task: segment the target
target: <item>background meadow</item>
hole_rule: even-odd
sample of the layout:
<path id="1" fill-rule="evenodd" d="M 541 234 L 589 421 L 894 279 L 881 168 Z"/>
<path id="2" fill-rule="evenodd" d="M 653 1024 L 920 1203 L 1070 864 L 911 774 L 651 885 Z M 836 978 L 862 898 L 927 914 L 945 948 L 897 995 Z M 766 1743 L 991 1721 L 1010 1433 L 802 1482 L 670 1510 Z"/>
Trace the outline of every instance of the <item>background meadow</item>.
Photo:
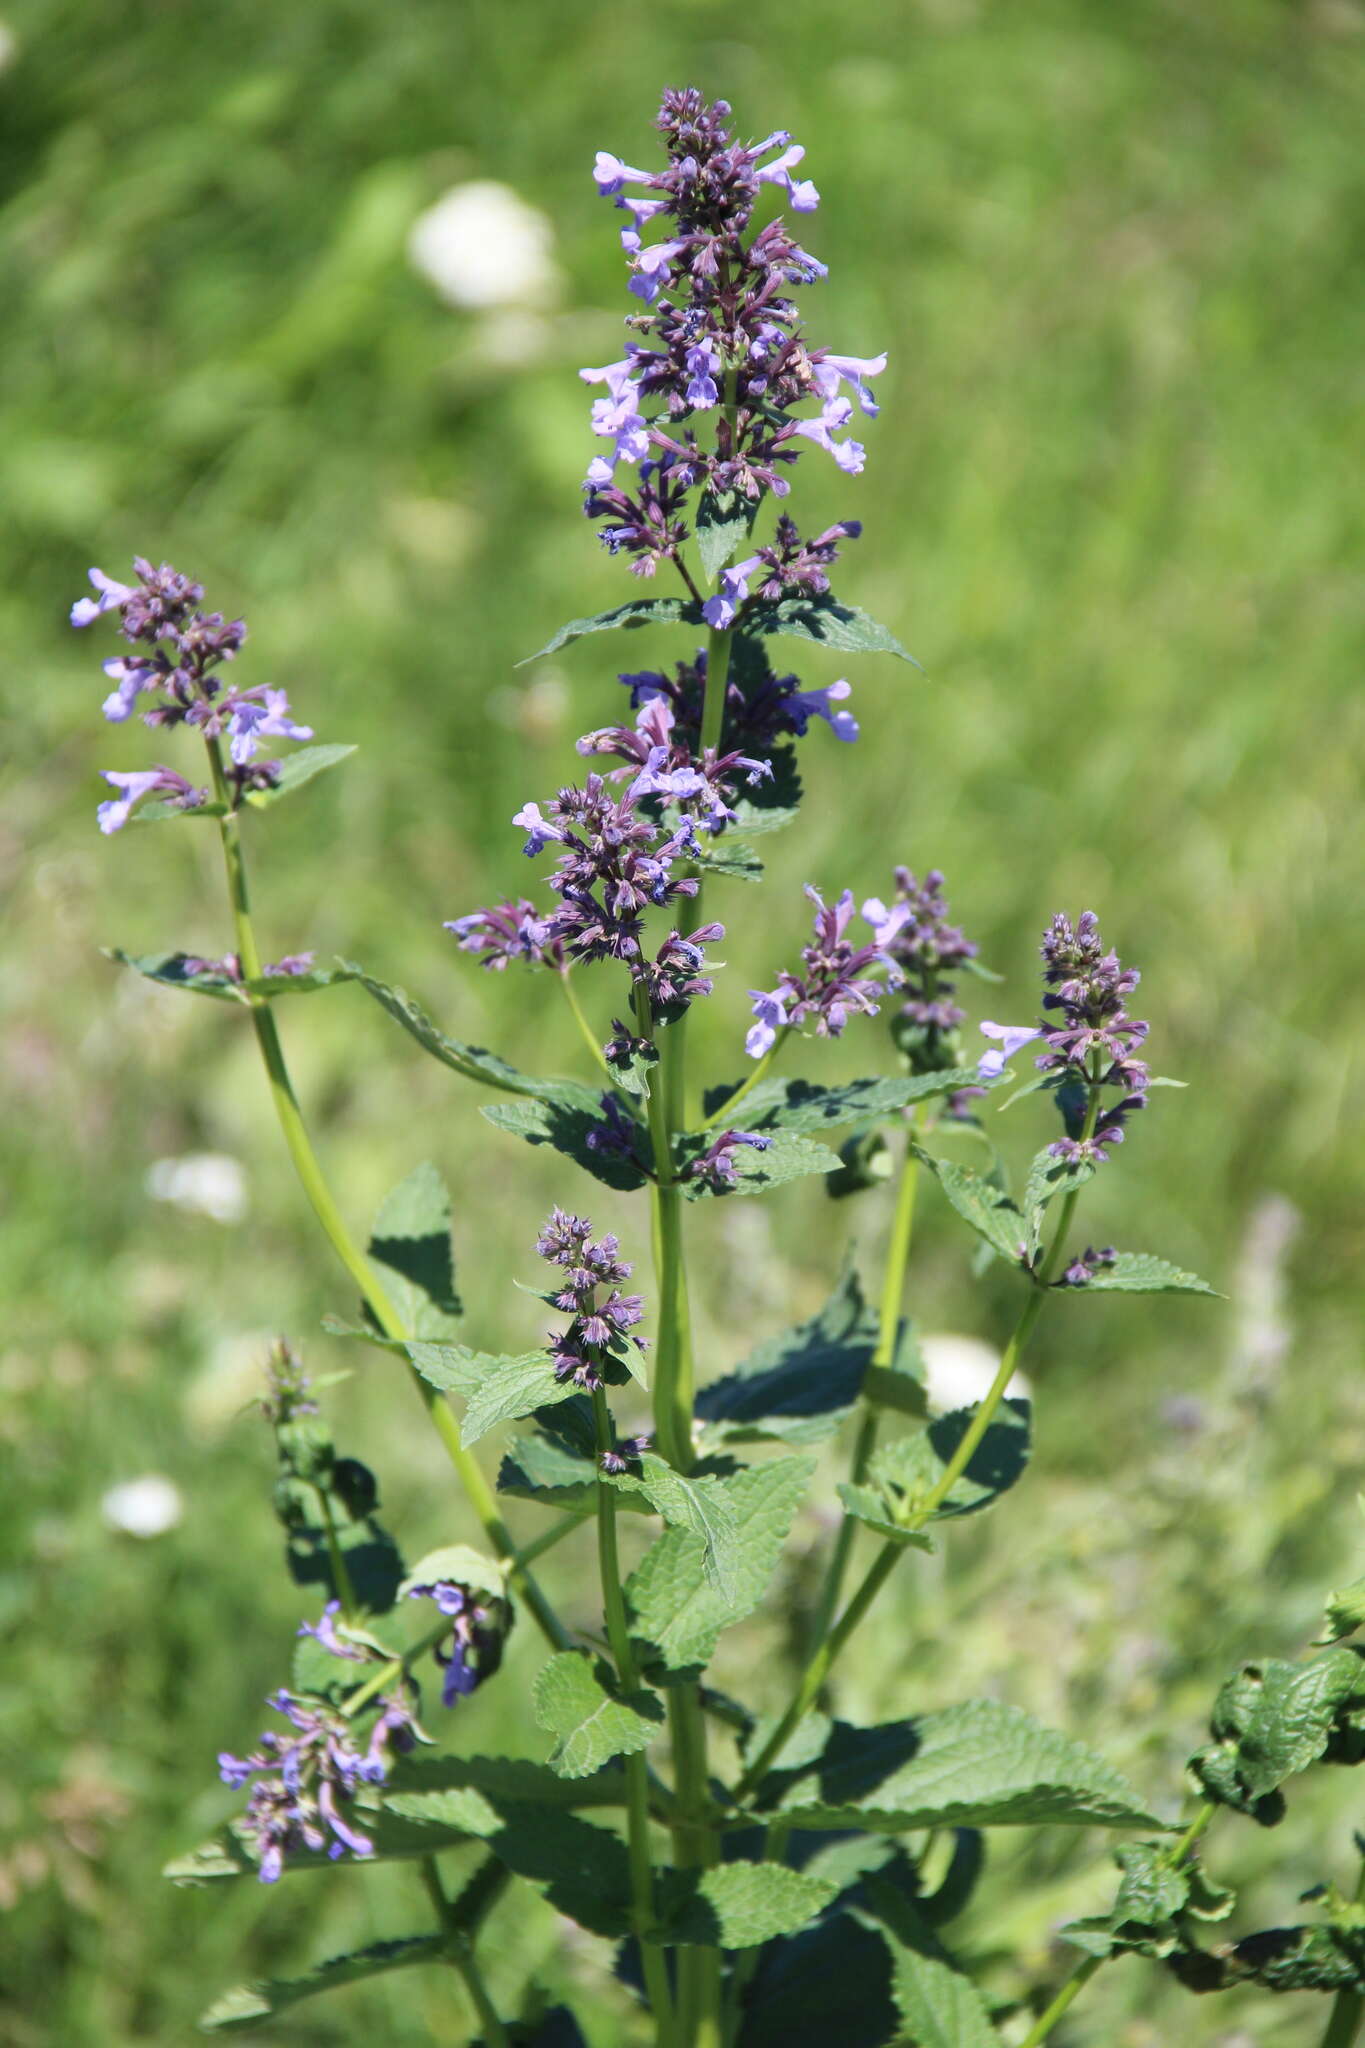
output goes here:
<path id="1" fill-rule="evenodd" d="M 250 1739 L 304 1607 L 279 1565 L 268 1431 L 245 1411 L 269 1336 L 289 1333 L 316 1372 L 354 1369 L 329 1398 L 340 1447 L 364 1448 L 409 1555 L 466 1531 L 408 1388 L 320 1333 L 320 1314 L 351 1303 L 287 1168 L 242 1017 L 120 976 L 97 949 L 224 951 L 229 932 L 210 832 L 96 834 L 97 771 L 150 759 L 143 730 L 103 725 L 99 648 L 64 625 L 89 563 L 170 557 L 250 623 L 249 680 L 287 683 L 299 717 L 363 751 L 250 834 L 266 949 L 345 952 L 531 1071 L 585 1071 L 551 988 L 479 972 L 440 923 L 527 879 L 510 813 L 566 776 L 574 737 L 625 701 L 603 640 L 515 669 L 560 621 L 634 594 L 579 513 L 588 400 L 576 368 L 614 358 L 626 300 L 614 226 L 587 173 L 598 146 L 639 156 L 663 82 L 723 92 L 747 135 L 789 126 L 823 195 L 809 242 L 832 266 L 811 323 L 842 350 L 891 353 L 861 480 L 804 462 L 802 524 L 863 518 L 840 588 L 902 637 L 926 672 L 853 667 L 860 747 L 810 738 L 801 822 L 763 849 L 777 877 L 760 912 L 730 885 L 725 974 L 692 1031 L 713 1077 L 739 1075 L 746 987 L 793 956 L 805 930 L 801 883 L 884 893 L 894 861 L 946 869 L 954 913 L 1008 982 L 987 1013 L 1032 1014 L 1037 936 L 1052 909 L 1091 907 L 1143 979 L 1156 1070 L 1178 1075 L 1089 1198 L 1087 1235 L 1158 1251 L 1226 1288 L 1228 1303 L 1098 1302 L 1044 1322 L 1030 1357 L 1040 1437 L 1027 1495 L 899 1577 L 839 1683 L 855 1720 L 988 1691 L 1085 1735 L 1170 1811 L 1218 1681 L 1244 1655 L 1301 1653 L 1327 1591 L 1361 1572 L 1365 1407 L 1355 1315 L 1362 1244 L 1357 1042 L 1365 598 L 1359 452 L 1365 382 L 1365 8 L 1356 0 L 1088 6 L 1081 0 L 878 0 L 836 18 L 809 0 L 618 9 L 238 0 L 35 0 L 7 11 L 0 85 L 0 462 L 3 466 L 0 1067 L 0 1629 L 0 1906 L 7 1907 L 0 2038 L 18 2048 L 179 2042 L 221 1986 L 407 1927 L 417 1882 L 400 1870 L 214 1893 L 171 1890 L 157 1872 L 233 1808 L 213 1757 Z M 479 1099 L 347 988 L 284 1007 L 281 1026 L 325 1156 L 356 1224 L 424 1156 L 450 1178 L 471 1341 L 501 1350 L 534 1333 L 522 1280 L 543 1209 L 587 1192 L 478 1117 Z M 872 1266 L 887 1222 L 879 1194 L 834 1206 L 804 1183 L 766 1204 L 705 1205 L 694 1266 L 703 1366 L 716 1370 L 823 1299 L 850 1236 Z M 1054 1930 L 1110 1890 L 1103 1842 L 1051 1830 L 1011 1837 L 962 1932 L 1001 1995 L 1066 1966 Z M 1198 2003 L 1131 1962 L 1106 1972 L 1055 2036 L 1060 2048 L 1302 2041 L 1305 2000 Z M 1278 1836 L 1220 1823 L 1208 1866 L 1252 1873 L 1247 1910 L 1269 1925 L 1314 1881 L 1351 1881 L 1365 1800 L 1342 1774 L 1299 1790 Z M 451 305 L 408 254 L 412 223 L 453 187 L 491 179 L 544 218 L 543 243 L 504 264 L 491 304 Z M 275 2028 L 295 2044 L 466 2039 L 456 1986 L 433 1971 L 332 1996 Z M 927 1195 L 909 1305 L 924 1331 L 999 1340 L 1006 1292 L 970 1284 L 965 1236 Z M 526 1974 L 574 1997 L 592 1939 L 519 1898 L 487 1936 L 495 1991 Z M 501 1681 L 458 1710 L 461 1743 L 541 1752 L 524 1695 L 537 1647 L 520 1629 Z M 151 1472 L 182 1490 L 184 1518 L 152 1540 L 109 1527 L 107 1490 Z M 785 1604 L 775 1599 L 729 1655 L 780 1677 Z M 216 1215 L 173 1199 L 172 1160 L 221 1154 Z M 800 1057 L 822 1079 L 865 1069 L 877 1024 Z M 578 2004 L 595 2048 L 633 2039 L 623 1998 Z M 546 1575 L 588 1617 L 589 1558 L 568 1544 Z M 997 1127 L 1017 1161 L 1041 1143 L 1044 1112 L 1025 1102 Z M 593 1188 L 593 1210 L 648 1256 L 641 1212 Z M 784 1586 L 799 1609 L 822 1524 L 809 1515 Z M 646 667 L 656 649 L 637 635 L 618 665 Z"/>

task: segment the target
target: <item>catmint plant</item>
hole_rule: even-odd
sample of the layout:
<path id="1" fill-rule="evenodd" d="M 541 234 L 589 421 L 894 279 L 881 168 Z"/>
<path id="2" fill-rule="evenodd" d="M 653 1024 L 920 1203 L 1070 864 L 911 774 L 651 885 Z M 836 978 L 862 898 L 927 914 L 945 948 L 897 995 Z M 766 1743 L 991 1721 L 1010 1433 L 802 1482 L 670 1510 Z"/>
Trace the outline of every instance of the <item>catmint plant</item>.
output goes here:
<path id="1" fill-rule="evenodd" d="M 992 977 L 951 915 L 940 871 L 821 875 L 773 905 L 763 957 L 729 959 L 724 893 L 762 880 L 754 842 L 797 818 L 802 745 L 857 742 L 853 678 L 803 679 L 785 662 L 870 657 L 908 658 L 896 638 L 833 589 L 856 518 L 805 537 L 787 506 L 804 457 L 858 477 L 885 353 L 841 354 L 806 330 L 805 301 L 827 266 L 802 245 L 820 198 L 788 133 L 736 140 L 728 106 L 690 88 L 663 93 L 656 150 L 640 168 L 603 149 L 593 175 L 619 226 L 628 305 L 620 359 L 587 369 L 585 516 L 648 592 L 561 628 L 545 653 L 644 623 L 678 635 L 668 666 L 607 676 L 600 715 L 555 789 L 530 789 L 508 824 L 501 900 L 451 909 L 452 967 L 555 977 L 590 1078 L 536 1078 L 446 1033 L 403 991 L 354 964 L 295 951 L 264 964 L 249 902 L 245 843 L 262 813 L 350 753 L 295 722 L 284 691 L 235 680 L 247 641 L 186 574 L 139 558 L 127 584 L 94 570 L 72 623 L 115 625 L 132 652 L 106 661 L 105 716 L 197 742 L 180 766 L 108 771 L 101 831 L 207 815 L 223 843 L 231 951 L 114 956 L 146 977 L 244 1009 L 302 1190 L 358 1299 L 328 1319 L 326 1342 L 376 1348 L 400 1364 L 453 1466 L 452 1522 L 471 1514 L 483 1535 L 405 1562 L 367 1465 L 338 1451 L 299 1353 L 280 1343 L 261 1408 L 276 1440 L 274 1506 L 305 1611 L 256 1747 L 218 1759 L 240 1811 L 169 1874 L 199 1884 L 409 1861 L 420 1875 L 431 1923 L 288 1980 L 229 1992 L 203 2024 L 239 2030 L 333 1984 L 410 1965 L 453 1966 L 487 2048 L 584 2039 L 570 2012 L 500 2012 L 479 1961 L 479 1930 L 513 1881 L 614 1946 L 620 1991 L 662 2048 L 764 2048 L 775 2041 L 1040 2046 L 1111 1957 L 1142 1953 L 1196 1992 L 1237 1984 L 1331 1992 L 1327 2044 L 1353 2040 L 1365 1987 L 1365 1909 L 1329 1887 L 1313 1923 L 1214 1943 L 1207 1931 L 1234 1903 L 1203 1867 L 1203 1838 L 1220 1815 L 1274 1825 L 1295 1772 L 1365 1755 L 1359 1587 L 1334 1596 L 1320 1656 L 1248 1665 L 1218 1694 L 1184 1822 L 1168 1786 L 1157 1810 L 1087 1745 L 988 1698 L 862 1727 L 836 1718 L 839 1657 L 886 1585 L 1023 1480 L 1031 1444 L 1031 1405 L 1006 1393 L 1038 1319 L 1086 1296 L 1214 1291 L 1150 1252 L 1087 1244 L 1076 1210 L 1155 1090 L 1125 968 L 1089 910 L 1046 923 L 1038 1022 L 968 1024 L 967 983 Z M 462 1320 L 445 1183 L 421 1164 L 388 1196 L 362 1246 L 322 1171 L 288 1072 L 275 1006 L 286 995 L 354 983 L 465 1085 L 498 1131 L 560 1154 L 563 1202 L 523 1236 L 549 1323 L 537 1348 L 513 1353 Z M 687 1225 L 692 1203 L 760 1198 L 817 1175 L 835 1197 L 896 1181 L 874 1300 L 850 1261 L 817 1318 L 787 1331 L 745 1333 L 749 1356 L 696 1384 Z M 956 1958 L 952 1939 L 998 1830 L 1047 1824 L 1121 1836 L 1113 1910 L 1068 1929 L 1079 1961 L 1060 1988 L 1016 1970 L 1008 1996 L 986 1992 Z M 903 1313 L 918 1194 L 929 1178 L 1017 1302 L 992 1385 L 975 1405 L 931 1419 L 912 1325 Z M 767 1600 L 789 1530 L 815 1479 L 814 1444 L 848 1441 L 820 1588 L 791 1670 L 764 1669 L 753 1701 L 722 1696 L 706 1679 L 719 1640 Z M 470 1755 L 462 1702 L 498 1676 L 514 1625 L 544 1642 L 531 1701 L 546 1743 L 534 1758 Z M 552 1599 L 531 1565 L 584 1524 L 595 1529 L 598 1584 Z M 868 1078 L 843 1083 L 782 1073 L 794 1038 L 856 1042 Z M 710 1003 L 730 1052 L 719 1077 L 689 1074 L 689 1012 Z M 626 1247 L 586 1214 L 594 1184 L 637 1199 Z M 1035 1133 L 1017 1196 L 995 1135 L 997 1106 Z M 627 1512 L 649 1535 L 638 1564 L 624 1571 L 617 1524 Z M 495 1489 L 474 1446 L 509 1425 Z M 463 1889 L 452 1893 L 442 1859 L 464 1857 Z"/>

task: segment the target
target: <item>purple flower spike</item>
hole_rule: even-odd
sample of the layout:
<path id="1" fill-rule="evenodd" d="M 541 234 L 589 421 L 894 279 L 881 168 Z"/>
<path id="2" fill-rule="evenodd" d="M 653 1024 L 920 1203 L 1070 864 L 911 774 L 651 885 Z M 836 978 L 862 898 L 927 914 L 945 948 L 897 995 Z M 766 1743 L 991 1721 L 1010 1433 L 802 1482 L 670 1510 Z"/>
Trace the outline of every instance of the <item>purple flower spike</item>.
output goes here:
<path id="1" fill-rule="evenodd" d="M 847 425 L 853 410 L 851 401 L 841 398 L 826 400 L 818 419 L 792 423 L 787 430 L 791 434 L 800 435 L 813 441 L 827 452 L 846 474 L 860 474 L 863 468 L 865 452 L 862 445 L 854 441 L 836 442 L 833 437 L 835 432 Z"/>
<path id="2" fill-rule="evenodd" d="M 617 193 L 625 183 L 654 185 L 657 181 L 651 174 L 628 166 L 618 157 L 606 151 L 597 151 L 593 174 L 600 195 L 607 196 Z"/>
<path id="3" fill-rule="evenodd" d="M 708 625 L 717 630 L 726 630 L 732 625 L 740 607 L 749 594 L 749 579 L 760 565 L 761 559 L 758 554 L 721 571 L 721 590 L 703 605 L 703 617 Z"/>
<path id="4" fill-rule="evenodd" d="M 983 1020 L 979 1028 L 984 1036 L 999 1041 L 999 1050 L 989 1050 L 980 1057 L 978 1071 L 982 1079 L 997 1079 L 1009 1062 L 1022 1048 L 1042 1036 L 1041 1027 L 1014 1027 Z"/>
<path id="5" fill-rule="evenodd" d="M 550 1333 L 547 1347 L 557 1378 L 591 1392 L 609 1384 L 622 1384 L 628 1376 L 628 1344 L 643 1351 L 642 1340 L 632 1335 L 644 1312 L 641 1296 L 621 1293 L 620 1283 L 629 1278 L 633 1266 L 619 1257 L 619 1241 L 611 1233 L 594 1242 L 590 1221 L 555 1208 L 543 1227 L 535 1246 L 542 1257 L 562 1270 L 552 1301 L 572 1318 L 565 1328 Z"/>
<path id="6" fill-rule="evenodd" d="M 757 1021 L 746 1036 L 746 1051 L 759 1058 L 772 1046 L 778 1029 L 811 1021 L 817 1036 L 839 1037 L 852 1014 L 876 1015 L 884 991 L 899 984 L 902 977 L 891 951 L 876 941 L 858 948 L 845 936 L 856 910 L 851 892 L 845 890 L 833 907 L 827 906 L 817 890 L 808 885 L 804 892 L 815 907 L 814 943 L 802 950 L 803 976 L 783 970 L 773 992 L 751 991 Z M 894 944 L 894 931 L 887 944 Z"/>

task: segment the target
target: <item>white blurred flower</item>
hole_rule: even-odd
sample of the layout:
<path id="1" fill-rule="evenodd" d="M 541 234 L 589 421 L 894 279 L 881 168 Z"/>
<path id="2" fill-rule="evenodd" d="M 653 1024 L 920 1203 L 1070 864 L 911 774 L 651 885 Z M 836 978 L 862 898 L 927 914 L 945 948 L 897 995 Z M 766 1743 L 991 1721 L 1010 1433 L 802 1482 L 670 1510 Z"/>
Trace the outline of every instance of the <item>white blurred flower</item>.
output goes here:
<path id="1" fill-rule="evenodd" d="M 552 257 L 552 229 L 548 218 L 503 184 L 480 179 L 455 187 L 415 220 L 406 244 L 410 261 L 448 303 L 465 309 L 485 309 L 541 303 L 558 292 L 560 278 Z"/>
<path id="2" fill-rule="evenodd" d="M 205 1215 L 225 1226 L 240 1223 L 247 1213 L 248 1199 L 245 1173 L 241 1163 L 229 1155 L 214 1153 L 193 1153 L 155 1160 L 148 1170 L 145 1184 L 150 1195 L 190 1213 Z"/>
<path id="3" fill-rule="evenodd" d="M 182 1411 L 190 1431 L 201 1438 L 213 1438 L 234 1425 L 251 1402 L 264 1392 L 264 1363 L 273 1333 L 267 1330 L 246 1330 L 222 1335 L 203 1366 L 186 1385 L 182 1395 Z"/>
<path id="4" fill-rule="evenodd" d="M 1001 1362 L 1001 1354 L 983 1341 L 970 1336 L 946 1333 L 926 1335 L 919 1344 L 925 1363 L 928 1404 L 932 1412 L 943 1414 L 978 1403 L 987 1393 Z M 1025 1375 L 1016 1370 L 1005 1390 L 1010 1397 L 1031 1398 L 1032 1388 Z"/>
<path id="5" fill-rule="evenodd" d="M 100 1505 L 102 1518 L 110 1528 L 145 1540 L 160 1535 L 176 1527 L 183 1519 L 185 1504 L 179 1488 L 167 1477 L 157 1474 L 147 1474 L 114 1486 L 103 1495 Z"/>

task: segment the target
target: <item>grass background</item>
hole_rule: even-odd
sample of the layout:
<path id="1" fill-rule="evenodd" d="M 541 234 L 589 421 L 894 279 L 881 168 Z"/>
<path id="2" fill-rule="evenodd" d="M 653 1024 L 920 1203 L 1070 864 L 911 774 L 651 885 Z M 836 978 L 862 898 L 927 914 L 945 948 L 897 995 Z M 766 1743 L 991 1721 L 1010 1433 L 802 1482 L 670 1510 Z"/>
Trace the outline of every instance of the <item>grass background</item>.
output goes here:
<path id="1" fill-rule="evenodd" d="M 251 1738 L 301 1609 L 278 1567 L 262 1427 L 239 1415 L 268 1334 L 289 1331 L 319 1371 L 355 1363 L 316 1331 L 348 1292 L 308 1227 L 238 1017 L 118 978 L 96 948 L 223 950 L 228 936 L 209 832 L 94 834 L 97 769 L 149 759 L 146 735 L 101 723 L 98 649 L 63 624 L 88 563 L 170 556 L 252 624 L 251 680 L 287 681 L 301 717 L 365 751 L 252 834 L 267 950 L 345 950 L 418 992 L 450 1027 L 534 1069 L 580 1063 L 538 983 L 482 975 L 454 954 L 439 922 L 523 880 L 510 810 L 564 778 L 574 736 L 621 699 L 605 642 L 515 672 L 558 621 L 632 594 L 578 513 L 587 401 L 575 369 L 615 355 L 624 296 L 613 227 L 585 171 L 597 146 L 640 154 L 660 83 L 691 80 L 734 101 L 741 133 L 790 126 L 824 195 L 810 238 L 833 274 L 808 307 L 812 333 L 851 353 L 891 352 L 864 478 L 801 464 L 801 523 L 863 518 L 840 588 L 900 633 L 927 673 L 856 664 L 857 752 L 807 742 L 808 807 L 771 852 L 767 893 L 726 903 L 730 967 L 694 1036 L 711 1073 L 735 1074 L 744 996 L 800 942 L 802 881 L 879 891 L 895 859 L 947 869 L 956 912 L 1009 982 L 987 1009 L 1029 1014 L 1037 933 L 1054 907 L 1092 905 L 1143 981 L 1156 1064 L 1192 1086 L 1158 1097 L 1088 1209 L 1096 1239 L 1155 1249 L 1226 1287 L 1230 1305 L 1093 1302 L 1045 1320 L 1032 1356 L 1041 1434 L 1027 1501 L 903 1576 L 845 1671 L 839 1699 L 859 1719 L 990 1690 L 1089 1736 L 1167 1803 L 1223 1671 L 1243 1655 L 1300 1651 L 1325 1591 L 1361 1569 L 1354 1493 L 1365 1446 L 1354 1302 L 1362 1249 L 1357 1102 L 1361 707 L 1365 12 L 1355 0 L 1087 6 L 1079 0 L 882 0 L 837 18 L 806 0 L 619 10 L 311 0 L 304 8 L 38 0 L 13 10 L 0 95 L 3 521 L 3 1216 L 0 1902 L 10 1908 L 0 2034 L 17 2047 L 179 2041 L 221 1985 L 424 1922 L 403 1871 L 210 1894 L 164 1888 L 157 1869 L 231 1810 L 212 1757 Z M 352 1217 L 426 1155 L 451 1177 L 473 1341 L 515 1344 L 536 1221 L 564 1178 L 482 1122 L 477 1099 L 346 989 L 284 1012 L 297 1077 Z M 709 1217 L 695 1249 L 703 1360 L 718 1368 L 822 1298 L 851 1229 L 874 1264 L 886 1219 L 880 1198 L 835 1211 L 806 1187 Z M 497 178 L 551 218 L 563 288 L 556 304 L 507 318 L 452 313 L 404 260 L 407 227 L 446 187 Z M 1107 1891 L 1103 1844 L 1053 1833 L 1003 1836 L 962 1942 L 1003 1996 L 1064 1970 L 1052 1931 Z M 1303 2041 L 1321 2021 L 1311 1999 L 1191 2001 L 1130 1963 L 1103 1975 L 1055 2038 L 1060 2048 Z M 1251 1874 L 1242 1926 L 1296 1918 L 1296 1894 L 1325 1877 L 1350 1885 L 1361 1796 L 1340 1776 L 1300 1792 L 1279 1836 L 1224 1823 L 1209 1847 L 1214 1872 Z M 332 1400 L 338 1436 L 371 1456 L 410 1555 L 463 1526 L 414 1405 L 367 1360 Z M 575 1999 L 595 2048 L 633 2038 L 595 1942 L 524 1902 L 494 1917 L 488 1966 L 508 2004 L 528 1970 Z M 430 1972 L 336 1995 L 275 2029 L 295 2043 L 466 2039 L 454 1986 Z M 969 1284 L 963 1240 L 927 1202 L 911 1302 L 924 1327 L 1001 1338 L 1007 1292 Z M 148 1200 L 149 1162 L 198 1149 L 246 1161 L 252 1206 L 235 1229 Z M 191 1503 L 177 1531 L 142 1545 L 101 1525 L 103 1489 L 144 1470 L 171 1474 Z M 503 1680 L 459 1712 L 469 1746 L 538 1747 L 523 1701 L 537 1651 L 524 1628 Z M 780 1692 L 781 1602 L 728 1655 Z M 805 1060 L 823 1078 L 869 1065 L 874 1028 Z M 587 1558 L 561 1553 L 554 1585 L 588 1619 Z M 798 1532 L 794 1595 L 833 1498 L 826 1484 Z M 1016 1158 L 1042 1140 L 1035 1104 L 1009 1121 Z M 1172 1427 L 1170 1395 L 1197 1396 L 1197 1428 Z M 644 1254 L 640 1214 L 598 1203 Z"/>

